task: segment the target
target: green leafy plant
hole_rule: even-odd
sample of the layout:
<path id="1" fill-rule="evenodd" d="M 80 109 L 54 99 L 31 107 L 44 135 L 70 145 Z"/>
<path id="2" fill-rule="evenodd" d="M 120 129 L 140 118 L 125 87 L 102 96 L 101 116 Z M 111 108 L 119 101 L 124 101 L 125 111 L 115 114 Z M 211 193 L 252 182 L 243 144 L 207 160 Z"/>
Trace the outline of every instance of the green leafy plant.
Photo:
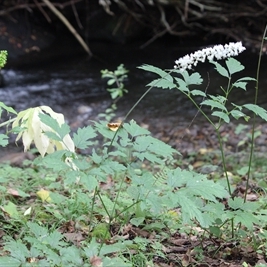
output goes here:
<path id="1" fill-rule="evenodd" d="M 242 118 L 247 122 L 249 119 L 249 111 L 266 121 L 267 117 L 266 110 L 256 104 L 248 104 L 238 105 L 232 102 L 229 108 L 226 104 L 230 101 L 230 96 L 233 90 L 246 90 L 247 82 L 256 81 L 256 79 L 249 77 L 244 77 L 233 81 L 233 75 L 240 72 L 245 68 L 242 64 L 231 56 L 237 55 L 245 49 L 241 43 L 231 44 L 224 46 L 216 46 L 213 48 L 208 48 L 177 60 L 174 69 L 170 71 L 165 71 L 159 68 L 149 65 L 144 65 L 139 68 L 154 73 L 161 77 L 153 81 L 146 86 L 166 89 L 174 89 L 178 90 L 187 97 L 195 105 L 197 109 L 213 127 L 217 135 L 221 153 L 223 171 L 226 177 L 228 194 L 232 197 L 228 200 L 229 210 L 220 203 L 212 204 L 207 210 L 205 206 L 201 213 L 199 207 L 192 209 L 194 205 L 190 205 L 195 217 L 203 228 L 210 228 L 212 234 L 215 230 L 221 232 L 217 226 L 213 225 L 216 221 L 220 221 L 223 227 L 227 221 L 231 222 L 232 233 L 231 234 L 234 238 L 237 229 L 242 225 L 247 227 L 248 231 L 253 231 L 253 225 L 260 223 L 256 214 L 260 215 L 261 211 L 260 205 L 255 205 L 250 203 L 247 207 L 246 199 L 248 187 L 249 175 L 247 182 L 246 192 L 243 199 L 235 198 L 230 183 L 227 167 L 222 136 L 220 134 L 220 128 L 225 123 L 229 123 L 232 118 L 236 120 Z M 220 87 L 222 95 L 212 95 L 197 89 L 196 86 L 202 84 L 203 79 L 198 72 L 189 73 L 192 66 L 196 66 L 199 61 L 203 61 L 207 59 L 214 65 L 217 72 L 228 80 L 226 88 Z M 214 58 L 221 59 L 226 58 L 224 64 L 213 61 Z M 211 113 L 205 111 L 204 106 L 210 107 Z M 202 220 L 200 214 L 205 216 L 206 224 Z M 205 98 L 201 102 L 197 102 L 198 97 Z M 250 170 L 251 161 L 247 165 Z M 253 134 L 252 142 L 253 144 L 255 136 Z M 215 209 L 213 216 L 210 212 Z M 225 214 L 219 218 L 218 214 Z M 184 202 L 182 208 L 186 206 Z M 251 155 L 253 154 L 253 150 L 251 150 Z M 189 206 L 184 209 L 188 210 Z M 186 203 L 190 203 L 187 199 Z M 265 219 L 261 222 L 264 223 Z"/>
<path id="2" fill-rule="evenodd" d="M 45 106 L 28 109 L 17 114 L 14 110 L 1 104 L 3 109 L 14 114 L 14 118 L 1 125 L 11 125 L 12 131 L 18 134 L 17 139 L 21 138 L 26 152 L 33 144 L 41 156 L 31 162 L 33 170 L 20 176 L 14 168 L 6 167 L 2 169 L 1 184 L 1 209 L 3 213 L 1 220 L 6 221 L 2 230 L 6 233 L 0 259 L 0 265 L 27 266 L 144 266 L 152 265 L 156 254 L 158 258 L 165 260 L 166 255 L 161 243 L 178 231 L 188 235 L 214 238 L 220 240 L 255 240 L 254 245 L 255 249 L 262 249 L 256 239 L 266 240 L 267 209 L 263 201 L 247 201 L 255 134 L 255 127 L 249 141 L 251 145 L 250 157 L 246 171 L 239 169 L 239 175 L 247 175 L 245 193 L 243 197 L 235 195 L 227 167 L 227 158 L 224 148 L 224 140 L 220 132 L 221 127 L 233 120 L 243 119 L 245 123 L 250 119 L 251 113 L 267 121 L 267 111 L 255 103 L 236 104 L 231 102 L 231 95 L 234 90 L 246 90 L 248 83 L 258 80 L 250 77 L 233 79 L 236 73 L 240 74 L 245 67 L 233 57 L 245 50 L 241 43 L 232 43 L 228 45 L 205 49 L 186 56 L 176 61 L 173 69 L 168 71 L 149 65 L 144 65 L 138 68 L 157 74 L 161 77 L 149 83 L 147 91 L 127 114 L 122 124 L 114 132 L 107 126 L 105 121 L 96 121 L 72 134 L 62 115 Z M 212 126 L 217 135 L 221 156 L 221 165 L 225 179 L 212 180 L 208 175 L 181 168 L 178 164 L 180 153 L 169 145 L 153 137 L 149 131 L 139 126 L 134 120 L 126 121 L 128 115 L 153 87 L 176 90 L 185 95 Z M 196 88 L 204 81 L 201 75 L 190 69 L 208 58 L 218 73 L 226 79 L 227 87 L 220 87 L 220 95 L 213 95 Z M 121 64 L 115 72 L 102 71 L 103 78 L 108 78 L 109 91 L 115 103 L 126 91 L 123 82 L 126 77 L 127 70 Z M 90 148 L 92 152 L 84 157 L 75 151 Z M 198 260 L 203 260 L 204 247 L 197 247 Z M 104 119 L 111 119 L 116 109 L 116 104 L 111 111 L 106 112 Z M 94 144 L 97 137 L 105 139 L 101 149 Z M 262 230 L 257 239 L 254 234 L 255 225 Z M 148 236 L 156 236 L 159 240 L 148 240 Z M 6 178 L 8 174 L 13 176 L 12 183 Z M 31 203 L 26 200 L 34 195 Z M 20 183 L 25 185 L 19 188 Z"/>
<path id="3" fill-rule="evenodd" d="M 116 103 L 123 97 L 125 93 L 128 93 L 128 91 L 125 87 L 124 83 L 128 76 L 128 74 L 127 76 L 128 71 L 124 66 L 123 64 L 120 64 L 115 71 L 111 71 L 106 69 L 105 70 L 101 70 L 101 77 L 106 80 L 107 80 L 107 84 L 108 86 L 107 90 L 109 93 L 113 102 L 110 107 L 106 109 L 105 113 L 99 115 L 100 118 L 104 118 L 107 120 L 105 121 L 110 121 L 112 119 L 116 116 L 115 113 L 117 109 L 117 107 Z"/>

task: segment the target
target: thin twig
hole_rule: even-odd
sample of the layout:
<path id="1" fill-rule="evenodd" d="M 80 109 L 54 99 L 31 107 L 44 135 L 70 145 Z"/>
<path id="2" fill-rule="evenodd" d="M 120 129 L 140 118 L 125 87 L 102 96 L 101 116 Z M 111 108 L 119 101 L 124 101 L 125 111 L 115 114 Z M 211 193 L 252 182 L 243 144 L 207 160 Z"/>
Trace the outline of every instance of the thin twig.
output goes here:
<path id="1" fill-rule="evenodd" d="M 88 54 L 91 58 L 93 55 L 91 51 L 87 45 L 82 38 L 75 29 L 69 22 L 63 14 L 48 0 L 42 0 L 50 9 L 65 25 L 69 30 L 75 37 L 84 49 Z"/>

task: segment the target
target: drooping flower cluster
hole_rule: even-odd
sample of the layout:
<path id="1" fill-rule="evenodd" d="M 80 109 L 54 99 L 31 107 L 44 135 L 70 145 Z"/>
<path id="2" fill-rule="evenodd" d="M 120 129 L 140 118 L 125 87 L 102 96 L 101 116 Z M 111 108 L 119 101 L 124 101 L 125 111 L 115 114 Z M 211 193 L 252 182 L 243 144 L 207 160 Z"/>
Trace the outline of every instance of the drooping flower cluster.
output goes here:
<path id="1" fill-rule="evenodd" d="M 213 59 L 218 60 L 231 57 L 236 56 L 242 52 L 247 48 L 243 47 L 241 42 L 237 42 L 235 43 L 231 42 L 231 43 L 223 45 L 215 45 L 214 47 L 210 47 L 200 50 L 199 50 L 194 53 L 192 53 L 176 60 L 174 68 L 183 71 L 187 69 L 192 69 L 192 67 L 197 65 L 199 61 L 200 62 L 204 62 L 206 59 L 210 61 L 215 60 Z"/>

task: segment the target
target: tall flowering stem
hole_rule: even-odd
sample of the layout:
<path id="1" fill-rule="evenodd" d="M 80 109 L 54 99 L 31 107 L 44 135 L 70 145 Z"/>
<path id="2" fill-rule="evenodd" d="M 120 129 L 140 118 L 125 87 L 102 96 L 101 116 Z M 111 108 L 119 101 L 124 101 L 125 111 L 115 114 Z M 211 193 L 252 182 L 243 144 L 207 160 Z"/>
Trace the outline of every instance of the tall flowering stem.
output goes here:
<path id="1" fill-rule="evenodd" d="M 215 60 L 219 60 L 227 58 L 234 56 L 236 56 L 241 53 L 246 49 L 242 44 L 241 42 L 237 42 L 235 43 L 231 42 L 231 43 L 223 45 L 217 45 L 200 50 L 185 56 L 175 61 L 175 65 L 174 68 L 183 71 L 187 69 L 192 69 L 192 67 L 197 65 L 199 61 L 200 62 L 205 62 L 206 60 L 211 61 Z"/>

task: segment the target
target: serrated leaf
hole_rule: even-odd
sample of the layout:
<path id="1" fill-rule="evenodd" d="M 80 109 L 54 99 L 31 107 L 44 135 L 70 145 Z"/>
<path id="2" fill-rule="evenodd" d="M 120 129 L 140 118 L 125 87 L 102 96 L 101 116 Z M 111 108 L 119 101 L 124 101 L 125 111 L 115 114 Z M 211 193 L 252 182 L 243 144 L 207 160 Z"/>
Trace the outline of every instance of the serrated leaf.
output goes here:
<path id="1" fill-rule="evenodd" d="M 4 248 L 5 248 L 5 250 L 9 251 L 11 256 L 16 259 L 19 260 L 22 265 L 26 263 L 26 258 L 28 258 L 29 254 L 29 252 L 25 244 L 22 243 L 21 240 L 14 241 L 12 240 L 8 242 L 7 243 Z M 4 266 L 7 267 L 9 266 Z M 19 266 L 21 266 L 20 264 Z"/>
<path id="2" fill-rule="evenodd" d="M 242 106 L 244 107 L 251 111 L 255 114 L 259 116 L 264 120 L 267 121 L 267 111 L 263 108 L 257 105 L 253 104 L 246 104 Z"/>
<path id="3" fill-rule="evenodd" d="M 205 101 L 201 102 L 201 105 L 205 105 L 210 106 L 211 110 L 215 108 L 217 108 L 221 110 L 227 111 L 226 107 L 222 104 L 217 101 L 209 99 L 207 100 L 203 100 Z"/>
<path id="4" fill-rule="evenodd" d="M 223 76 L 228 78 L 230 77 L 228 72 L 222 65 L 217 62 L 213 61 L 211 61 L 209 62 L 215 65 L 215 71 L 216 69 L 218 73 Z"/>
<path id="5" fill-rule="evenodd" d="M 146 135 L 151 133 L 148 130 L 141 127 L 133 120 L 131 120 L 130 123 L 125 123 L 123 126 L 124 129 L 133 137 L 135 137 L 139 135 Z"/>
<path id="6" fill-rule="evenodd" d="M 183 79 L 175 77 L 175 81 L 178 83 L 178 87 L 177 89 L 183 92 L 189 93 L 187 92 L 189 92 L 189 89 L 187 84 Z"/>
<path id="7" fill-rule="evenodd" d="M 228 201 L 228 204 L 230 208 L 234 209 L 234 210 L 242 208 L 244 204 L 244 199 L 239 197 L 236 197 L 233 199 L 230 198 Z"/>
<path id="8" fill-rule="evenodd" d="M 246 90 L 247 82 L 237 82 L 233 83 L 233 86 L 237 88 L 242 88 L 240 89 Z"/>
<path id="9" fill-rule="evenodd" d="M 234 212 L 234 220 L 235 224 L 239 224 L 240 223 L 246 227 L 247 227 L 249 231 L 253 231 L 254 227 L 254 224 L 259 224 L 259 220 L 253 213 L 245 212 L 241 210 L 238 210 Z"/>
<path id="10" fill-rule="evenodd" d="M 200 226 L 205 226 L 205 221 L 203 215 L 198 206 L 189 198 L 183 193 L 181 193 L 176 195 L 177 199 L 177 201 L 181 207 L 183 222 L 184 224 L 191 222 L 189 221 L 195 219 L 202 225 Z"/>
<path id="11" fill-rule="evenodd" d="M 214 112 L 210 115 L 218 117 L 223 120 L 227 123 L 231 122 L 230 121 L 230 119 L 228 115 L 229 114 L 224 113 L 226 112 L 218 111 L 216 111 Z"/>
<path id="12" fill-rule="evenodd" d="M 201 76 L 198 72 L 195 72 L 190 75 L 187 71 L 182 72 L 181 74 L 183 77 L 185 82 L 188 86 L 191 85 L 198 85 L 202 84 L 203 80 Z"/>
<path id="13" fill-rule="evenodd" d="M 95 190 L 99 185 L 99 183 L 96 178 L 92 175 L 82 175 L 80 179 L 80 181 L 84 186 L 86 190 L 91 191 Z"/>
<path id="14" fill-rule="evenodd" d="M 81 149 L 85 149 L 89 147 L 89 146 L 93 144 L 93 142 L 89 140 L 97 136 L 94 129 L 90 126 L 86 126 L 88 127 L 79 128 L 77 132 L 78 133 L 74 133 L 73 138 L 74 143 L 77 148 Z"/>
<path id="15" fill-rule="evenodd" d="M 207 96 L 205 92 L 198 90 L 192 90 L 190 93 L 195 96 L 199 96 L 206 97 Z"/>
<path id="16" fill-rule="evenodd" d="M 157 67 L 151 65 L 145 64 L 136 68 L 142 69 L 146 71 L 152 72 L 158 74 L 158 75 L 166 80 L 170 81 L 168 82 L 173 82 L 173 77 L 168 73 Z"/>
<path id="17" fill-rule="evenodd" d="M 21 261 L 17 259 L 11 257 L 5 256 L 1 256 L 0 259 L 0 267 L 20 267 L 21 265 Z"/>
<path id="18" fill-rule="evenodd" d="M 103 157 L 102 156 L 97 154 L 95 150 L 96 149 L 93 149 L 91 159 L 92 159 L 94 163 L 99 164 L 103 161 Z"/>
<path id="19" fill-rule="evenodd" d="M 176 86 L 173 82 L 163 78 L 158 78 L 160 79 L 156 79 L 151 82 L 145 86 L 149 86 L 154 87 L 165 89 L 171 89 L 176 88 Z"/>
<path id="20" fill-rule="evenodd" d="M 195 180 L 191 179 L 187 182 L 186 187 L 188 190 L 188 194 L 191 194 L 197 196 L 201 196 L 201 197 L 210 201 L 217 202 L 216 198 L 223 198 L 228 197 L 228 193 L 225 189 L 224 187 L 219 184 L 207 179 L 204 175 L 196 174 L 195 175 Z"/>
<path id="21" fill-rule="evenodd" d="M 242 112 L 239 110 L 232 110 L 231 112 L 230 110 L 230 114 L 234 117 L 232 118 L 238 119 L 242 117 L 243 117 L 247 116 Z"/>
<path id="22" fill-rule="evenodd" d="M 48 126 L 58 134 L 61 139 L 63 139 L 68 133 L 69 135 L 70 130 L 69 126 L 65 123 L 61 125 L 59 123 L 56 119 L 51 117 L 52 116 L 46 115 L 48 114 L 39 113 L 39 116 L 42 122 Z M 57 140 L 57 141 L 59 140 L 55 139 L 53 140 Z M 55 135 L 54 137 L 56 138 Z M 49 134 L 48 132 L 47 134 Z"/>
<path id="23" fill-rule="evenodd" d="M 9 137 L 8 136 L 4 134 L 0 134 L 0 146 L 5 147 L 8 143 L 8 139 Z"/>
<path id="24" fill-rule="evenodd" d="M 226 60 L 226 64 L 230 74 L 232 75 L 233 74 L 241 71 L 245 68 L 244 67 L 239 61 L 234 58 L 231 57 Z"/>

